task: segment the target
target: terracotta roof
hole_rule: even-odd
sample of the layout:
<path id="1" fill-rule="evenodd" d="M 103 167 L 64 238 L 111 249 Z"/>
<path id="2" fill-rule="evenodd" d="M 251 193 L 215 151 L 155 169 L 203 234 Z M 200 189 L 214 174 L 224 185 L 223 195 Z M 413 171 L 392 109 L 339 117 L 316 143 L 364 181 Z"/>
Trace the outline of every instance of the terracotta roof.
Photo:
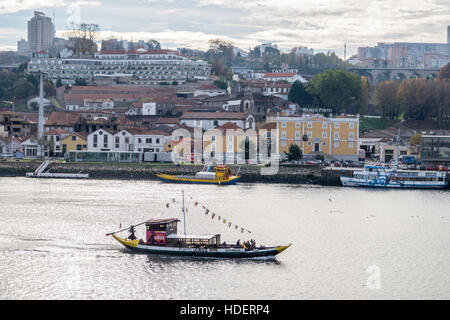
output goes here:
<path id="1" fill-rule="evenodd" d="M 264 129 L 269 130 L 276 129 L 277 127 L 277 123 L 273 122 L 269 122 L 271 123 L 266 123 L 259 129 Z"/>
<path id="2" fill-rule="evenodd" d="M 219 90 L 223 91 L 223 89 L 221 89 L 215 85 L 213 84 L 205 84 L 197 88 L 197 90 Z"/>
<path id="3" fill-rule="evenodd" d="M 76 124 L 79 119 L 80 115 L 78 113 L 68 112 L 59 112 L 53 111 L 50 115 L 48 119 L 45 124 L 47 126 L 61 126 L 72 127 Z"/>
<path id="4" fill-rule="evenodd" d="M 248 117 L 248 113 L 244 112 L 186 112 L 179 118 L 182 119 L 233 119 L 240 120 L 245 119 Z"/>
<path id="5" fill-rule="evenodd" d="M 226 123 L 222 125 L 217 127 L 217 128 L 225 130 L 230 129 L 236 130 L 241 129 L 242 129 L 242 128 L 231 122 L 226 122 Z"/>
<path id="6" fill-rule="evenodd" d="M 45 132 L 44 135 L 62 135 L 67 134 L 67 136 L 71 132 L 65 129 L 52 129 L 52 130 Z"/>

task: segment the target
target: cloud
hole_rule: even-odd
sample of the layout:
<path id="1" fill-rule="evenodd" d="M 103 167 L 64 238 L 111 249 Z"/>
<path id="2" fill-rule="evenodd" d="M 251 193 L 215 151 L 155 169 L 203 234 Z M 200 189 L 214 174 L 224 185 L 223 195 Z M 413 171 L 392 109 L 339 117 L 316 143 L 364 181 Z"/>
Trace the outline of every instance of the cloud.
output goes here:
<path id="1" fill-rule="evenodd" d="M 37 10 L 41 8 L 59 7 L 66 6 L 75 5 L 79 7 L 87 7 L 98 6 L 102 4 L 101 2 L 97 1 L 87 1 L 81 0 L 77 1 L 55 0 L 24 0 L 20 1 L 16 0 L 0 0 L 0 14 L 7 14 L 16 13 L 20 11 L 27 10 Z"/>
<path id="2" fill-rule="evenodd" d="M 172 48 L 184 46 L 202 49 L 208 49 L 208 40 L 212 38 L 222 38 L 230 40 L 243 49 L 256 46 L 262 42 L 276 43 L 283 51 L 299 45 L 311 47 L 317 50 L 332 50 L 342 54 L 345 42 L 348 53 L 355 52 L 358 46 L 372 46 L 379 42 L 427 42 L 446 43 L 446 27 L 450 18 L 450 0 L 424 0 L 420 2 L 407 0 L 251 0 L 247 1 L 237 0 L 129 0 L 87 1 L 53 0 L 0 0 L 0 28 L 9 26 L 1 23 L 1 14 L 57 6 L 61 7 L 76 3 L 80 6 L 97 6 L 98 10 L 83 10 L 83 21 L 99 23 L 102 31 L 102 36 L 115 35 L 124 39 L 155 39 L 165 46 Z"/>

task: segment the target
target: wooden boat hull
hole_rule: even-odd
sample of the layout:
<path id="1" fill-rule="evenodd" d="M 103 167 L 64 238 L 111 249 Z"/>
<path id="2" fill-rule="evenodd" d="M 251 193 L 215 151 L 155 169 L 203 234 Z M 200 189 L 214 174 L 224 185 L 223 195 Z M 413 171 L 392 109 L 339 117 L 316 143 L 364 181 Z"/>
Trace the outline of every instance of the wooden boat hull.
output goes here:
<path id="1" fill-rule="evenodd" d="M 247 251 L 242 248 L 216 248 L 212 249 L 192 248 L 184 248 L 146 245 L 144 244 L 139 244 L 139 240 L 130 240 L 119 237 L 113 234 L 112 236 L 120 243 L 132 251 L 147 254 L 152 254 L 168 256 L 191 257 L 213 258 L 230 259 L 273 259 L 277 255 L 290 247 L 291 244 L 284 246 L 271 247 L 263 249 L 258 249 Z"/>
<path id="2" fill-rule="evenodd" d="M 172 175 L 162 174 L 158 174 L 157 177 L 166 182 L 178 183 L 199 184 L 207 184 L 226 185 L 235 184 L 239 181 L 240 177 L 241 176 L 233 176 L 226 180 L 216 180 L 196 179 L 195 177 L 189 178 L 185 177 L 187 178 Z"/>

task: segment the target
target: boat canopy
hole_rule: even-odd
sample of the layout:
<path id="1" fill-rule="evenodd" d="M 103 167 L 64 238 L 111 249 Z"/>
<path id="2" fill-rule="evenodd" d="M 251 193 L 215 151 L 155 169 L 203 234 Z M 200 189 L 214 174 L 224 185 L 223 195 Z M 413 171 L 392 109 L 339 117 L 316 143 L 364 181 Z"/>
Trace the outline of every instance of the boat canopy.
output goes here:
<path id="1" fill-rule="evenodd" d="M 209 240 L 214 238 L 218 235 L 185 235 L 175 234 L 171 234 L 166 237 L 169 239 L 196 239 Z"/>
<path id="2" fill-rule="evenodd" d="M 210 235 L 187 235 L 169 234 L 171 235 L 167 235 L 167 240 L 174 240 L 178 242 L 187 244 L 188 245 L 219 245 L 220 243 L 220 234 Z"/>
<path id="3" fill-rule="evenodd" d="M 166 219 L 151 219 L 146 221 L 146 225 L 158 224 L 168 224 L 172 222 L 180 222 L 180 220 L 175 218 L 170 218 Z"/>

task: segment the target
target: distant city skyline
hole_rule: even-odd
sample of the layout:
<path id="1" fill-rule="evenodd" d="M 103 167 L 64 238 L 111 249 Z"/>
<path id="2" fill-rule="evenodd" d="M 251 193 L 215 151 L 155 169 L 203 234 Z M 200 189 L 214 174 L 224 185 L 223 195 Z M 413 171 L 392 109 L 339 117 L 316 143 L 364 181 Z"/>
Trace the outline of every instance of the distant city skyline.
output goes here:
<path id="1" fill-rule="evenodd" d="M 447 43 L 447 29 L 450 19 L 450 0 L 429 0 L 412 2 L 404 0 L 386 1 L 346 0 L 342 1 L 318 0 L 313 2 L 284 0 L 285 1 L 265 0 L 243 2 L 234 0 L 132 0 L 125 2 L 117 0 L 80 0 L 76 1 L 60 0 L 26 0 L 19 2 L 11 0 L 0 0 L 0 50 L 17 50 L 17 40 L 27 37 L 27 22 L 33 15 L 34 10 L 41 11 L 50 17 L 56 16 L 56 37 L 66 37 L 67 22 L 74 21 L 100 24 L 101 30 L 99 40 L 111 37 L 127 40 L 145 40 L 154 39 L 160 42 L 163 48 L 188 47 L 194 49 L 207 50 L 209 39 L 221 38 L 233 41 L 237 47 L 246 50 L 262 43 L 269 42 L 276 43 L 282 51 L 298 46 L 312 47 L 316 52 L 333 51 L 340 56 L 344 56 L 344 43 L 347 44 L 347 58 L 357 53 L 357 48 L 363 46 L 373 46 L 380 42 L 414 42 Z"/>

